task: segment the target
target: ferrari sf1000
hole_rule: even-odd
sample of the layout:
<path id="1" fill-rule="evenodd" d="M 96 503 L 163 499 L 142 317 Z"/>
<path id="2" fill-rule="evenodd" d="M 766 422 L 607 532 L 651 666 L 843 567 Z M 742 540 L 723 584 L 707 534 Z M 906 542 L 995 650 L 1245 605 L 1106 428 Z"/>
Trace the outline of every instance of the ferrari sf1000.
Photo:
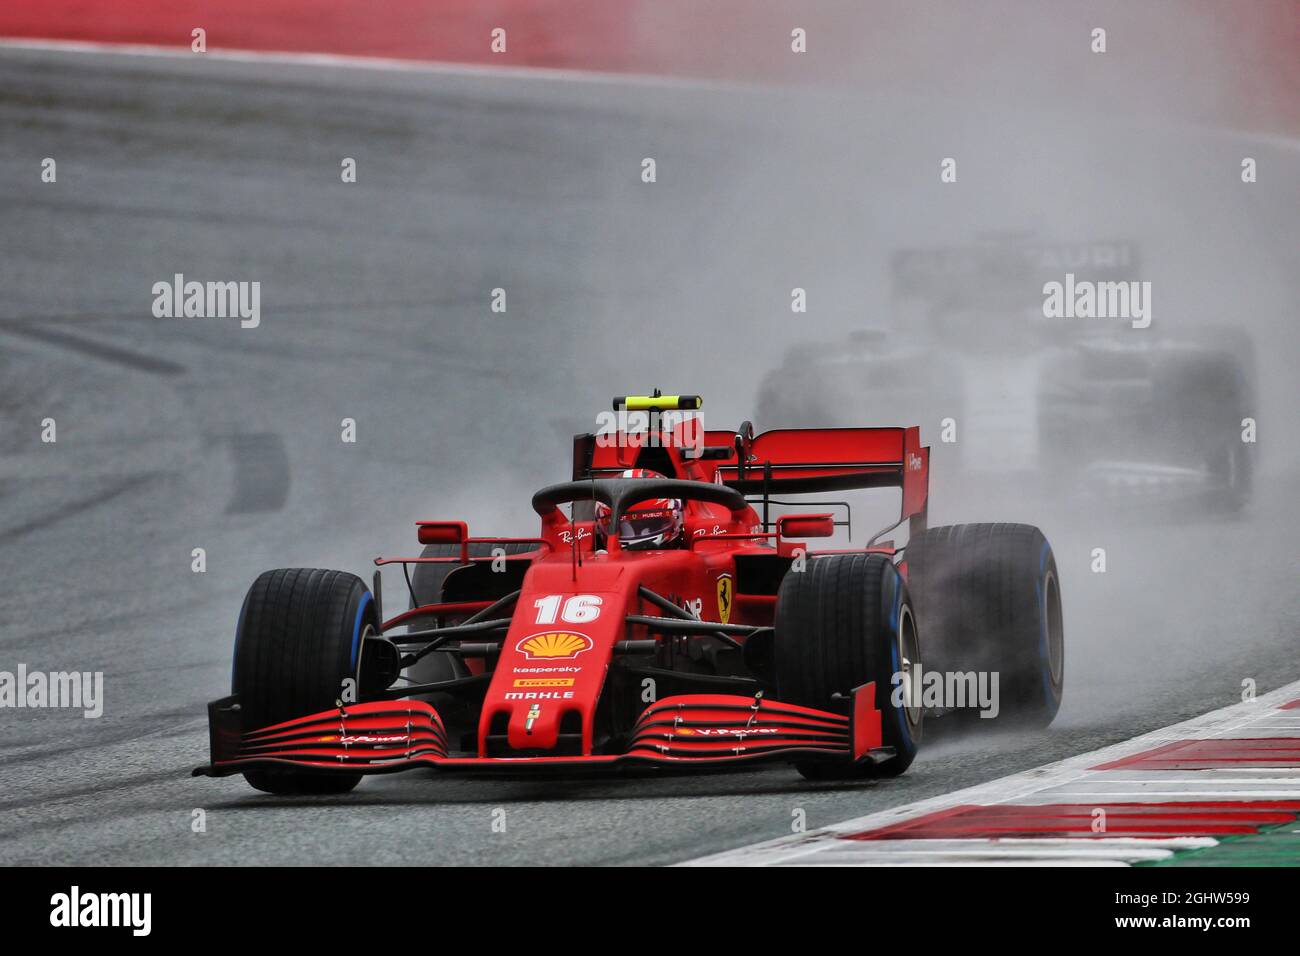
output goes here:
<path id="1" fill-rule="evenodd" d="M 898 775 L 913 762 L 926 716 L 963 710 L 960 701 L 927 697 L 920 675 L 997 676 L 996 719 L 972 723 L 1048 725 L 1061 702 L 1064 667 L 1060 588 L 1051 548 L 1038 528 L 1013 523 L 927 527 L 929 456 L 916 427 L 842 428 L 705 430 L 696 417 L 667 426 L 667 412 L 698 409 L 697 395 L 617 398 L 615 408 L 646 411 L 650 428 L 576 436 L 572 478 L 532 495 L 541 530 L 533 537 L 473 538 L 462 520 L 417 521 L 418 557 L 377 558 L 372 587 L 348 572 L 299 568 L 267 571 L 255 580 L 239 613 L 231 694 L 210 704 L 211 760 L 195 774 L 242 774 L 254 788 L 276 794 L 345 792 L 365 775 L 411 769 L 727 767 L 777 760 L 816 780 Z M 835 535 L 838 511 L 782 512 L 793 497 L 876 487 L 900 490 L 899 521 L 857 549 L 816 550 L 807 541 Z M 403 609 L 386 617 L 380 571 L 397 565 L 403 570 Z M 906 544 L 879 540 L 906 526 Z"/>

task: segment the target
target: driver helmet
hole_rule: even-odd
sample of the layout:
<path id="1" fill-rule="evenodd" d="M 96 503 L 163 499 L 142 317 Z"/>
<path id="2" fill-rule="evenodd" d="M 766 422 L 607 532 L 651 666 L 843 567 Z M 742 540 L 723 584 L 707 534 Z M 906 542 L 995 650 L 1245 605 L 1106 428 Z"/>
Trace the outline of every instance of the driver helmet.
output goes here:
<path id="1" fill-rule="evenodd" d="M 633 550 L 652 550 L 673 547 L 682 539 L 684 528 L 682 500 L 674 498 L 660 498 L 641 501 L 625 509 L 621 517 L 618 532 L 621 547 Z M 665 475 L 649 469 L 627 469 L 618 476 L 625 479 L 665 479 Z M 611 509 L 602 502 L 596 502 L 595 517 L 599 527 L 607 527 Z"/>

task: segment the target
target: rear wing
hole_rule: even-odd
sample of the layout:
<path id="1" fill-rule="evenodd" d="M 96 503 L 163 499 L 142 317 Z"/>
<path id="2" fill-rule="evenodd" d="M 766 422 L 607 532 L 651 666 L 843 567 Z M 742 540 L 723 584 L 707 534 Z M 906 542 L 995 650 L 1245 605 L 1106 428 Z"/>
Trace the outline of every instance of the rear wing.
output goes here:
<path id="1" fill-rule="evenodd" d="M 763 496 L 764 501 L 783 494 L 804 494 L 855 489 L 898 487 L 902 492 L 900 521 L 910 519 L 912 534 L 924 530 L 928 501 L 929 447 L 920 445 L 919 426 L 906 427 L 775 429 L 751 438 L 742 433 L 707 432 L 707 445 L 717 448 L 730 436 L 735 451 L 727 458 L 717 462 L 716 479 L 746 494 Z"/>
<path id="2" fill-rule="evenodd" d="M 662 411 L 699 410 L 700 397 L 656 395 L 616 398 L 615 409 L 646 408 L 652 413 L 646 432 L 634 434 L 620 429 L 598 434 L 575 435 L 573 451 L 573 481 L 612 477 L 629 468 L 647 468 L 675 478 L 722 483 L 748 496 L 761 496 L 763 527 L 768 530 L 770 504 L 786 504 L 773 497 L 787 494 L 800 495 L 858 489 L 897 487 L 902 490 L 900 522 L 910 519 L 912 535 L 925 530 L 928 499 L 929 448 L 920 444 L 919 427 L 847 427 L 774 429 L 755 436 L 751 422 L 735 430 L 704 429 L 697 414 L 678 422 L 657 418 Z M 844 502 L 807 502 L 811 504 L 849 505 Z"/>

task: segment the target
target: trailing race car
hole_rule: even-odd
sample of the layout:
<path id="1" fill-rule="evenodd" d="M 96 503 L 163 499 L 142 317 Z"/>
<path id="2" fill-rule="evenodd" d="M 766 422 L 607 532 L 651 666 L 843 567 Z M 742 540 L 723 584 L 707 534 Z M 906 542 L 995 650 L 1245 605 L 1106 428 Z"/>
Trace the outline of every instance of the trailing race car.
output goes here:
<path id="1" fill-rule="evenodd" d="M 844 423 L 845 410 L 867 408 L 887 421 L 900 412 L 938 428 L 947 419 L 953 433 L 944 447 L 945 476 L 969 484 L 987 476 L 1002 485 L 1012 476 L 1020 489 L 1037 480 L 1057 497 L 1088 496 L 1114 502 L 1133 497 L 1143 503 L 1198 504 L 1220 511 L 1236 511 L 1250 499 L 1253 471 L 1252 446 L 1239 440 L 1244 418 L 1254 415 L 1254 356 L 1251 341 L 1240 328 L 1197 327 L 1163 314 L 1147 328 L 1135 329 L 1125 320 L 1043 318 L 1043 284 L 1070 276 L 1102 286 L 1136 281 L 1141 274 L 1137 245 L 1122 241 L 1059 243 L 1000 238 L 971 245 L 897 250 L 891 260 L 891 315 L 888 327 L 856 332 L 847 341 L 796 345 L 760 385 L 756 414 L 763 427 Z"/>
<path id="2" fill-rule="evenodd" d="M 1036 527 L 1002 524 L 926 528 L 929 454 L 916 427 L 854 428 L 706 431 L 695 416 L 670 426 L 664 413 L 700 407 L 699 397 L 656 394 L 615 400 L 615 408 L 648 411 L 649 428 L 576 436 L 572 480 L 544 488 L 531 498 L 542 525 L 536 538 L 474 538 L 462 521 L 418 521 L 419 558 L 377 558 L 372 588 L 341 570 L 285 569 L 264 572 L 252 585 L 239 616 L 231 695 L 210 704 L 211 762 L 195 774 L 243 774 L 255 788 L 276 794 L 349 791 L 363 775 L 423 767 L 459 770 L 540 767 L 715 767 L 783 760 L 815 779 L 899 775 L 918 752 L 925 715 L 954 709 L 921 693 L 921 660 L 929 673 L 997 672 L 997 722 L 1050 723 L 1061 702 L 1064 660 L 1060 590 L 1051 548 Z M 891 486 L 900 489 L 908 544 L 881 542 L 856 550 L 810 551 L 804 539 L 829 537 L 842 522 L 829 512 L 772 514 L 791 495 Z M 379 568 L 402 566 L 410 607 L 385 619 Z"/>

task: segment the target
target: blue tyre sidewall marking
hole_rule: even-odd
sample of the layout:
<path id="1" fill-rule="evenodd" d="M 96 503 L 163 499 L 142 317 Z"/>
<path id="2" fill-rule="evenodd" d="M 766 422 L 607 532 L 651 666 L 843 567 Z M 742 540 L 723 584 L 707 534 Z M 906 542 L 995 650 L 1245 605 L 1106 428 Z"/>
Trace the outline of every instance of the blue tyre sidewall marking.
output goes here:
<path id="1" fill-rule="evenodd" d="M 1049 615 L 1046 600 L 1047 595 L 1045 585 L 1046 581 L 1047 559 L 1050 553 L 1050 544 L 1045 541 L 1040 552 L 1038 579 L 1036 585 L 1037 600 L 1040 616 L 1040 667 L 1042 678 L 1044 697 L 1044 703 L 1050 706 L 1057 700 L 1052 690 L 1050 655 L 1048 644 Z"/>
<path id="2" fill-rule="evenodd" d="M 901 664 L 898 647 L 899 641 L 898 629 L 900 624 L 903 589 L 900 585 L 901 578 L 896 568 L 890 565 L 890 587 L 892 591 L 889 634 L 890 638 L 890 656 L 891 666 L 890 677 L 901 672 Z M 910 735 L 906 715 L 906 707 L 892 707 L 892 683 L 890 683 L 886 698 L 890 703 L 899 727 L 900 739 L 905 742 L 905 748 L 908 753 L 915 751 L 915 745 Z"/>
<path id="3" fill-rule="evenodd" d="M 372 599 L 370 592 L 366 590 L 358 608 L 354 624 L 354 631 L 352 639 L 350 661 L 350 676 L 355 676 L 357 671 L 359 649 L 362 623 L 365 612 Z"/>

